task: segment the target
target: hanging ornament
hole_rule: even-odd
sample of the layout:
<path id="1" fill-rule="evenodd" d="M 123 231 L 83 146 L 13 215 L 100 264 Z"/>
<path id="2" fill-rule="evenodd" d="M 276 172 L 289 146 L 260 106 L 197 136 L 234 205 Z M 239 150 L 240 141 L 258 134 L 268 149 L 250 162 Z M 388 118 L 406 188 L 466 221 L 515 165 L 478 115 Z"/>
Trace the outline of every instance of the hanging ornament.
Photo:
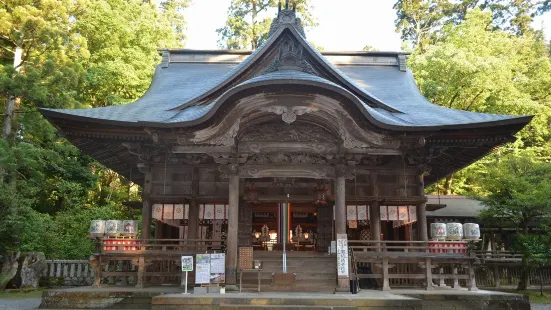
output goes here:
<path id="1" fill-rule="evenodd" d="M 323 206 L 327 205 L 327 201 L 326 196 L 327 190 L 324 185 L 320 182 L 314 189 L 313 194 L 313 204 L 319 206 Z"/>
<path id="2" fill-rule="evenodd" d="M 259 195 L 259 190 L 253 185 L 255 184 L 250 184 L 245 188 L 244 193 L 244 197 L 248 204 L 259 204 L 259 199 L 258 201 Z"/>

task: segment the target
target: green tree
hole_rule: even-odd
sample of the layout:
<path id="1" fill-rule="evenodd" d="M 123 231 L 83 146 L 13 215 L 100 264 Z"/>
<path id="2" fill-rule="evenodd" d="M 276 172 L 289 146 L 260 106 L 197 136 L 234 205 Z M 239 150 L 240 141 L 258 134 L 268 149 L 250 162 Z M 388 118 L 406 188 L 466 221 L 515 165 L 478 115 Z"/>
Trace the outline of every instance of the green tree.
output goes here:
<path id="1" fill-rule="evenodd" d="M 452 24 L 445 27 L 436 43 L 426 45 L 424 50 L 416 49 L 409 59 L 408 64 L 413 71 L 419 87 L 423 93 L 431 102 L 445 107 L 475 112 L 520 115 L 535 115 L 533 121 L 517 135 L 521 139 L 513 146 L 524 148 L 533 147 L 538 148 L 547 147 L 551 136 L 549 125 L 551 118 L 551 61 L 548 56 L 544 40 L 539 33 L 529 34 L 521 37 L 513 35 L 506 31 L 492 29 L 486 26 L 492 21 L 492 14 L 475 9 L 469 12 L 464 22 L 456 26 Z M 442 189 L 443 194 L 453 194 L 452 175 L 448 175 Z M 473 173 L 472 167 L 468 172 Z"/>
<path id="2" fill-rule="evenodd" d="M 7 250 L 44 251 L 48 257 L 63 258 L 86 258 L 92 245 L 86 236 L 90 220 L 101 218 L 136 218 L 138 213 L 123 206 L 123 202 L 140 200 L 139 188 L 82 153 L 66 140 L 57 136 L 53 127 L 35 111 L 37 107 L 66 108 L 100 106 L 130 101 L 139 97 L 148 87 L 156 64 L 160 59 L 157 48 L 183 46 L 183 10 L 188 1 L 172 0 L 161 2 L 159 6 L 139 0 L 55 0 L 41 1 L 19 0 L 4 2 L 0 1 L 0 69 L 0 107 L 5 108 L 8 97 L 18 98 L 16 109 L 17 119 L 10 127 L 10 139 L 0 139 L 0 172 L 5 172 L 0 179 L 0 255 Z M 22 51 L 22 63 L 17 71 L 13 64 L 17 48 Z"/>
<path id="3" fill-rule="evenodd" d="M 407 41 L 412 45 L 422 50 L 424 45 L 428 43 L 433 43 L 439 39 L 439 35 L 444 26 L 452 24 L 458 25 L 465 21 L 468 12 L 474 9 L 480 9 L 491 13 L 492 18 L 487 26 L 497 29 L 508 31 L 517 35 L 534 34 L 531 24 L 535 16 L 551 10 L 550 0 L 513 0 L 509 1 L 499 0 L 461 0 L 457 1 L 449 0 L 397 0 L 394 6 L 397 16 L 395 21 L 396 31 L 400 33 L 402 40 Z"/>
<path id="4" fill-rule="evenodd" d="M 267 38 L 272 20 L 275 13 L 275 9 L 281 2 L 277 0 L 232 0 L 228 12 L 228 16 L 225 26 L 217 30 L 219 37 L 218 43 L 221 48 L 234 49 L 245 49 L 249 48 L 253 50 L 257 49 Z M 305 27 L 312 27 L 316 25 L 316 21 L 311 14 L 312 7 L 309 0 L 296 0 L 291 3 L 296 6 L 296 9 Z"/>
<path id="5" fill-rule="evenodd" d="M 483 180 L 485 195 L 476 197 L 486 208 L 478 215 L 485 224 L 495 227 L 510 227 L 518 229 L 524 241 L 516 247 L 524 252 L 523 265 L 523 272 L 518 287 L 519 291 L 526 289 L 528 278 L 528 264 L 532 254 L 538 254 L 533 252 L 529 236 L 529 227 L 535 225 L 544 225 L 548 224 L 551 211 L 551 163 L 539 162 L 534 160 L 523 151 L 516 156 L 510 155 L 505 157 L 490 166 Z"/>

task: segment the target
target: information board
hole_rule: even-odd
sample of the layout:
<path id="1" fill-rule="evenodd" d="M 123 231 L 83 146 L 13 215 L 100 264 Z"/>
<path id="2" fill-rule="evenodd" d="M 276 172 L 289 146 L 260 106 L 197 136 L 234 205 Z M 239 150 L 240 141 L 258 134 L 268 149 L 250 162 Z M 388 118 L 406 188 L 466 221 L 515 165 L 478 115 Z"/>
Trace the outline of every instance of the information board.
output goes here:
<path id="1" fill-rule="evenodd" d="M 348 264 L 348 243 L 346 234 L 337 234 L 337 268 L 339 277 L 349 277 Z"/>
<path id="2" fill-rule="evenodd" d="M 210 283 L 224 283 L 225 281 L 225 255 L 224 253 L 220 253 L 218 254 L 210 254 Z"/>
<path id="3" fill-rule="evenodd" d="M 211 259 L 210 254 L 197 254 L 196 257 L 196 266 L 195 283 L 198 284 L 209 284 L 210 282 L 211 265 L 210 261 Z"/>
<path id="4" fill-rule="evenodd" d="M 189 272 L 193 271 L 193 256 L 181 256 L 181 260 L 182 272 L 188 271 Z"/>

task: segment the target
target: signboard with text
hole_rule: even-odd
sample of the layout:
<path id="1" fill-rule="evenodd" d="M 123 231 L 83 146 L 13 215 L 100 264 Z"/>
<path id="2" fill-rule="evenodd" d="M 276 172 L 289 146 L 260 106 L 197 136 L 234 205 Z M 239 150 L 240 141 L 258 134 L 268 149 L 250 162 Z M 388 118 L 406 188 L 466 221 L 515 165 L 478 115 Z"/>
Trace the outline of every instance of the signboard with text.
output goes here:
<path id="1" fill-rule="evenodd" d="M 337 234 L 337 265 L 338 277 L 349 277 L 348 250 L 348 243 L 346 234 Z"/>
<path id="2" fill-rule="evenodd" d="M 182 272 L 189 272 L 193 271 L 193 256 L 181 256 L 181 262 Z"/>

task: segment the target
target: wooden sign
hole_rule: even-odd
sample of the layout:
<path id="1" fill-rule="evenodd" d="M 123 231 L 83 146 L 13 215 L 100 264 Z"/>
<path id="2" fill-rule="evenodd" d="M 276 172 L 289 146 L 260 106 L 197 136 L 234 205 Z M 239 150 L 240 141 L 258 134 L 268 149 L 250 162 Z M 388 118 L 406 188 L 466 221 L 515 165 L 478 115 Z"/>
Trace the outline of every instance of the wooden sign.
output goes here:
<path id="1" fill-rule="evenodd" d="M 239 269 L 252 269 L 253 265 L 253 247 L 240 247 L 239 250 Z"/>
<path id="2" fill-rule="evenodd" d="M 338 277 L 349 277 L 348 264 L 348 243 L 346 234 L 337 234 L 337 265 Z"/>

